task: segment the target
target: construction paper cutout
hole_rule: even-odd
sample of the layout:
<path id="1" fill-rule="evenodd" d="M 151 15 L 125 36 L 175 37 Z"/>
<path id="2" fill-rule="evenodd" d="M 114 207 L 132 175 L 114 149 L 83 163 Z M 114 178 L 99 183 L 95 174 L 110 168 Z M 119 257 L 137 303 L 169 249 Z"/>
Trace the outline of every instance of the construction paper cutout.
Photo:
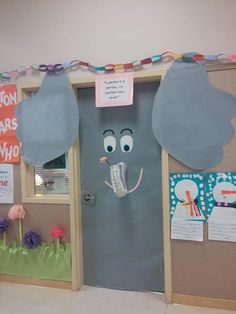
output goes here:
<path id="1" fill-rule="evenodd" d="M 161 84 L 154 101 L 152 117 L 152 126 L 154 135 L 160 144 L 168 153 L 181 162 L 194 169 L 205 169 L 216 166 L 223 158 L 223 145 L 231 141 L 234 134 L 234 130 L 230 121 L 236 114 L 236 99 L 235 97 L 212 86 L 209 82 L 205 68 L 202 63 L 183 63 L 177 60 L 171 67 Z"/>
<path id="2" fill-rule="evenodd" d="M 0 163 L 18 163 L 20 160 L 20 144 L 16 137 L 15 131 L 17 126 L 17 122 L 14 116 L 14 112 L 17 104 L 17 90 L 16 85 L 2 85 L 0 88 Z"/>
<path id="3" fill-rule="evenodd" d="M 207 209 L 209 217 L 208 222 L 208 239 L 211 240 L 219 241 L 236 242 L 236 172 L 226 172 L 224 173 L 211 173 L 207 175 L 206 180 L 206 189 L 207 205 L 208 203 Z"/>
<path id="4" fill-rule="evenodd" d="M 0 240 L 0 273 L 19 276 L 37 278 L 46 279 L 67 281 L 71 281 L 71 249 L 70 244 L 66 244 L 64 248 L 58 253 L 56 252 L 55 248 L 51 245 L 44 244 L 36 248 L 29 250 L 23 251 L 27 254 L 21 254 L 15 245 L 15 243 L 6 247 L 2 247 L 4 241 Z"/>
<path id="5" fill-rule="evenodd" d="M 180 173 L 178 174 L 170 174 L 170 203 L 171 225 L 171 238 L 179 240 L 203 241 L 203 222 L 207 222 L 204 214 L 205 210 L 204 191 L 204 178 L 201 174 L 197 173 Z"/>
<path id="6" fill-rule="evenodd" d="M 21 151 L 21 158 L 28 163 L 35 165 L 41 165 L 52 160 L 65 153 L 75 141 L 78 135 L 79 121 L 79 114 L 77 101 L 72 88 L 70 82 L 65 73 L 58 74 L 46 74 L 39 90 L 34 96 L 19 103 L 15 113 L 18 120 L 18 125 L 16 133 L 18 138 L 22 142 Z"/>
<path id="7" fill-rule="evenodd" d="M 222 173 L 211 173 L 207 174 L 206 181 L 206 191 L 207 209 L 207 213 L 209 217 L 208 221 L 229 222 L 236 221 L 236 172 L 226 172 Z"/>
<path id="8" fill-rule="evenodd" d="M 170 174 L 170 211 L 172 220 L 197 221 L 207 221 L 204 214 L 205 210 L 204 189 L 204 178 L 201 174 L 195 173 L 191 174 L 184 173 L 180 174 Z"/>
<path id="9" fill-rule="evenodd" d="M 104 156 L 100 158 L 100 163 L 105 163 L 105 162 L 109 165 L 110 171 L 111 184 L 105 180 L 105 184 L 111 188 L 117 196 L 118 197 L 123 197 L 130 193 L 134 192 L 139 186 L 142 180 L 143 172 L 143 168 L 140 169 L 140 172 L 139 177 L 135 186 L 129 190 L 128 190 L 126 182 L 126 174 L 127 166 L 124 162 L 120 162 L 114 165 L 109 164 L 108 157 Z"/>

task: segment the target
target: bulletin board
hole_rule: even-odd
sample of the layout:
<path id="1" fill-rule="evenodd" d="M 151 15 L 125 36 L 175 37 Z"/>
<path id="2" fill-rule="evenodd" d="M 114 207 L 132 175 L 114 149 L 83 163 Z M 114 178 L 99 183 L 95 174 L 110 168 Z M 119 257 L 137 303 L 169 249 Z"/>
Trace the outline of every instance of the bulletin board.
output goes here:
<path id="1" fill-rule="evenodd" d="M 173 301 L 178 302 L 181 298 L 178 296 L 182 295 L 182 302 L 187 297 L 196 296 L 206 298 L 222 299 L 231 300 L 236 300 L 236 291 L 235 287 L 236 277 L 235 265 L 236 257 L 236 247 L 235 243 L 215 241 L 208 241 L 207 231 L 208 225 L 204 223 L 204 235 L 203 242 L 199 242 L 171 240 L 173 287 Z M 236 96 L 236 69 L 227 70 L 213 71 L 208 73 L 211 82 L 215 86 Z M 236 165 L 235 151 L 236 143 L 236 135 L 233 140 L 224 147 L 224 158 L 220 164 L 213 168 L 204 170 L 204 172 L 215 172 L 236 171 Z M 176 173 L 190 172 L 194 172 L 193 170 L 184 166 L 169 156 L 170 172 Z M 236 131 L 236 117 L 232 122 Z"/>

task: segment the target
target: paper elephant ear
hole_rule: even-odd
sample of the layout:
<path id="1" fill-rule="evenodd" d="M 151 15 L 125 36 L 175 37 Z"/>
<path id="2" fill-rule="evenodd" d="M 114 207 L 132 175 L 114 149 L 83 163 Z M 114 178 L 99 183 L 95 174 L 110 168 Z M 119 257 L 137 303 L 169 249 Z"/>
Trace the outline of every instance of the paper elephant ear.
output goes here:
<path id="1" fill-rule="evenodd" d="M 64 72 L 59 74 L 46 74 L 39 90 L 34 96 L 19 103 L 16 109 L 15 115 L 18 121 L 18 126 L 16 132 L 17 137 L 21 142 L 21 157 L 28 163 L 35 165 L 41 165 L 54 159 L 68 151 L 69 147 L 74 143 L 78 135 L 79 121 L 79 114 L 77 101 L 69 80 Z"/>
<path id="2" fill-rule="evenodd" d="M 176 61 L 171 67 L 161 84 L 158 90 L 154 101 L 152 117 L 152 126 L 155 137 L 162 147 L 172 156 L 186 165 L 194 169 L 206 169 L 217 165 L 223 158 L 223 145 L 231 141 L 234 135 L 234 130 L 230 121 L 236 114 L 236 98 L 229 94 L 219 90 L 210 84 L 204 65 L 199 63 L 184 63 Z"/>

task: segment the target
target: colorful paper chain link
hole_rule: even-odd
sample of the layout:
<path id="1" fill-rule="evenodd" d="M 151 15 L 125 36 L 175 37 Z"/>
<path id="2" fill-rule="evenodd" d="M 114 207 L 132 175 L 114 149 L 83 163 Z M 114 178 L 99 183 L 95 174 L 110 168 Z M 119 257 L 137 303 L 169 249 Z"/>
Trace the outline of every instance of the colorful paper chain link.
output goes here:
<path id="1" fill-rule="evenodd" d="M 54 64 L 47 64 L 34 65 L 26 67 L 21 67 L 15 70 L 11 71 L 0 72 L 0 79 L 1 81 L 13 79 L 16 79 L 32 72 L 33 71 L 45 72 L 54 73 L 58 73 L 62 71 L 69 71 L 78 70 L 79 68 L 90 71 L 97 74 L 102 73 L 120 72 L 141 70 L 144 65 L 153 64 L 161 62 L 165 62 L 173 60 L 179 60 L 185 62 L 203 62 L 226 63 L 232 63 L 236 62 L 236 54 L 226 54 L 210 55 L 206 55 L 195 53 L 185 53 L 181 54 L 173 52 L 168 51 L 161 54 L 156 55 L 141 60 L 137 60 L 129 63 L 121 64 L 107 64 L 104 66 L 96 66 L 84 61 L 74 60 L 73 61 L 61 64 L 60 63 Z"/>

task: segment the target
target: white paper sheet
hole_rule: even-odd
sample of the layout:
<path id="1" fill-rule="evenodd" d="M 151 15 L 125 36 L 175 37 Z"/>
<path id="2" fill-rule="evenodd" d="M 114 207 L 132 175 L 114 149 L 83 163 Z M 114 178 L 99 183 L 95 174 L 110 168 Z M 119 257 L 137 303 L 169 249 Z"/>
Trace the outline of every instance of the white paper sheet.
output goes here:
<path id="1" fill-rule="evenodd" d="M 13 204 L 14 202 L 14 196 L 13 177 L 13 165 L 11 164 L 0 164 L 0 203 Z"/>
<path id="2" fill-rule="evenodd" d="M 203 222 L 197 221 L 187 221 L 174 219 L 171 223 L 171 238 L 174 239 L 184 240 L 199 241 L 203 241 Z"/>
<path id="3" fill-rule="evenodd" d="M 234 220 L 230 222 L 222 222 L 212 221 L 208 223 L 208 239 L 211 240 L 219 241 L 236 242 L 236 221 Z"/>
<path id="4" fill-rule="evenodd" d="M 66 194 L 67 192 L 65 178 L 65 174 L 59 173 L 60 174 L 53 173 L 51 174 L 44 174 L 42 178 L 43 180 L 43 193 L 46 194 Z"/>
<path id="5" fill-rule="evenodd" d="M 116 73 L 100 75 L 96 75 L 96 107 L 103 107 L 120 106 L 133 105 L 133 72 L 128 72 L 126 73 Z"/>

